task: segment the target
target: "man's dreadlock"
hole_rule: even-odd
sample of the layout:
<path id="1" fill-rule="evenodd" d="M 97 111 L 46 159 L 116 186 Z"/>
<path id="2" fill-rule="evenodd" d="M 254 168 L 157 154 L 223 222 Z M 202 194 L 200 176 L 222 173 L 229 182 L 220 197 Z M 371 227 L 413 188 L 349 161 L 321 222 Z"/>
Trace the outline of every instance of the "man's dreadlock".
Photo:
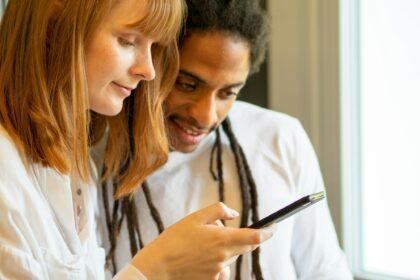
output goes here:
<path id="1" fill-rule="evenodd" d="M 259 220 L 258 205 L 258 199 L 256 185 L 243 150 L 232 130 L 230 120 L 227 118 L 222 124 L 223 129 L 229 140 L 232 151 L 234 155 L 236 165 L 239 177 L 239 180 L 242 197 L 242 213 L 240 227 L 246 227 L 248 223 L 250 208 L 252 211 L 252 222 L 254 223 Z M 259 247 L 252 252 L 252 270 L 257 280 L 263 279 L 259 257 L 260 251 Z M 236 278 L 237 280 L 241 279 L 240 275 L 240 271 L 242 260 L 242 254 L 238 259 L 236 265 Z M 221 150 L 222 146 L 220 142 L 214 144 L 219 146 L 215 149 Z"/>
<path id="2" fill-rule="evenodd" d="M 121 229 L 123 220 L 127 219 L 127 228 L 129 236 L 132 257 L 144 246 L 141 235 L 140 226 L 138 222 L 138 209 L 135 203 L 135 199 L 125 198 L 120 201 L 116 200 L 113 205 L 112 216 L 110 212 L 109 198 L 106 183 L 104 183 L 103 190 L 103 199 L 109 236 L 110 248 L 107 258 L 107 263 L 112 265 L 113 272 L 116 273 L 115 253 L 117 238 Z M 248 224 L 250 211 L 253 223 L 259 220 L 258 205 L 258 198 L 256 186 L 253 176 L 243 150 L 236 138 L 233 132 L 230 121 L 228 118 L 221 125 L 223 131 L 229 139 L 230 147 L 234 155 L 235 163 L 239 178 L 242 202 L 242 213 L 240 226 L 245 228 Z M 224 200 L 224 185 L 222 159 L 222 149 L 221 132 L 220 126 L 216 131 L 216 141 L 211 151 L 210 164 L 210 171 L 214 179 L 218 181 L 219 198 L 222 203 Z M 141 188 L 145 196 L 148 207 L 160 234 L 164 231 L 164 224 L 157 208 L 154 204 L 147 182 L 144 182 Z M 259 280 L 263 279 L 259 258 L 260 250 L 258 248 L 252 252 L 252 270 L 255 277 Z M 237 259 L 236 268 L 236 280 L 241 279 L 241 275 L 242 255 Z M 217 171 L 213 170 L 215 155 L 216 159 Z M 115 184 L 114 185 L 114 192 L 116 191 Z"/>

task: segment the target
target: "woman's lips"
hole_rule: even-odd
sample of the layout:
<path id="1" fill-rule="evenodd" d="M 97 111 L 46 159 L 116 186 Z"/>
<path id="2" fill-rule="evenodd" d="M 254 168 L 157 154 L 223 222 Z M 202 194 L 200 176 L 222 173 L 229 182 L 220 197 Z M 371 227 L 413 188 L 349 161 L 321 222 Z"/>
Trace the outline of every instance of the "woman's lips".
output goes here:
<path id="1" fill-rule="evenodd" d="M 119 92 L 128 97 L 129 95 L 130 97 L 131 91 L 134 89 L 126 87 L 125 87 L 115 82 L 112 82 L 111 85 Z"/>

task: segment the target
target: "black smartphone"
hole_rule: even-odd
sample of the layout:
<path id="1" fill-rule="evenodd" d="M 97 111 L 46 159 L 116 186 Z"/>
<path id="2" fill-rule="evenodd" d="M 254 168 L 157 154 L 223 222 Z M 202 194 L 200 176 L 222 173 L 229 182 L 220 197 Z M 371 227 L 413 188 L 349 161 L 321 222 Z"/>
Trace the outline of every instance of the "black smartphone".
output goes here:
<path id="1" fill-rule="evenodd" d="M 266 227 L 274 223 L 279 222 L 306 208 L 325 198 L 325 192 L 324 191 L 306 196 L 277 211 L 270 215 L 251 225 L 247 227 L 257 229 L 261 228 Z"/>

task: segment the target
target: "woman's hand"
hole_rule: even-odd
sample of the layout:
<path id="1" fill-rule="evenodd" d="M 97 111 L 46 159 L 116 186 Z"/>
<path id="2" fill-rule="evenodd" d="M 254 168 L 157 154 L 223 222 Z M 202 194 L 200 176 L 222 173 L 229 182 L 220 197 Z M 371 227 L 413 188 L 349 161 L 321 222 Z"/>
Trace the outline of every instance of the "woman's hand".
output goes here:
<path id="1" fill-rule="evenodd" d="M 228 266 L 235 261 L 238 255 L 254 250 L 263 242 L 271 237 L 275 228 L 259 229 L 233 228 L 225 227 L 215 224 L 217 220 L 229 220 L 240 216 L 237 212 L 229 208 L 222 203 L 217 203 L 188 216 L 166 230 L 150 244 L 138 252 L 131 262 L 136 267 L 150 280 L 161 279 L 220 279 L 227 279 L 230 273 Z"/>

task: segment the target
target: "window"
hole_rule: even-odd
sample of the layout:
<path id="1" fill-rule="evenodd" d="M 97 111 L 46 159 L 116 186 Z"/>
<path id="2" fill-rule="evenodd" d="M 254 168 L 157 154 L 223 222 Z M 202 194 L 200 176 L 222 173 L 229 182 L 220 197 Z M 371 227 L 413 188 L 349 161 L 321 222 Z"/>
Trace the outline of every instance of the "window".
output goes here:
<path id="1" fill-rule="evenodd" d="M 342 125 L 342 162 L 344 194 L 344 221 L 345 247 L 352 267 L 357 276 L 367 279 L 420 279 L 420 84 L 420 18 L 418 14 L 420 10 L 420 0 L 341 0 L 341 39 L 342 55 L 341 59 Z"/>
<path id="2" fill-rule="evenodd" d="M 5 5 L 5 1 L 4 0 L 0 0 L 0 17 L 2 15 Z"/>

